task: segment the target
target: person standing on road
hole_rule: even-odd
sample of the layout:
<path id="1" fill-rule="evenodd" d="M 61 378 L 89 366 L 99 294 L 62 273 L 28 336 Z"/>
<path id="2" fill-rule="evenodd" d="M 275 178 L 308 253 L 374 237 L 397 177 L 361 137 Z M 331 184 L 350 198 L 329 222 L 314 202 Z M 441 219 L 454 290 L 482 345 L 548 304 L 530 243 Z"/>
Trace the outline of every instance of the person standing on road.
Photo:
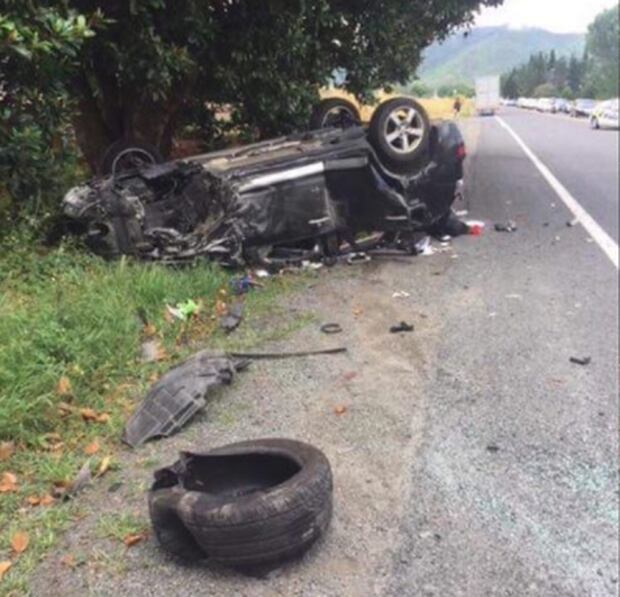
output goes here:
<path id="1" fill-rule="evenodd" d="M 462 102 L 460 98 L 460 97 L 457 96 L 453 104 L 454 116 L 455 120 L 459 116 L 462 106 Z"/>

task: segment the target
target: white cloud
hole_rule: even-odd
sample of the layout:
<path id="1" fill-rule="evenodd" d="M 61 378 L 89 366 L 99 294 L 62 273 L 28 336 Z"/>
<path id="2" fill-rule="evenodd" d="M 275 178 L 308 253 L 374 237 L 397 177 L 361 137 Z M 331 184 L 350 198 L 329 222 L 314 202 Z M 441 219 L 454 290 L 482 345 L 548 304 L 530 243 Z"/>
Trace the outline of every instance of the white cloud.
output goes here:
<path id="1" fill-rule="evenodd" d="M 476 24 L 480 26 L 507 25 L 514 28 L 535 27 L 557 32 L 585 32 L 598 13 L 605 9 L 618 5 L 617 0 L 505 0 L 503 5 L 497 8 L 484 8 L 476 20 Z"/>

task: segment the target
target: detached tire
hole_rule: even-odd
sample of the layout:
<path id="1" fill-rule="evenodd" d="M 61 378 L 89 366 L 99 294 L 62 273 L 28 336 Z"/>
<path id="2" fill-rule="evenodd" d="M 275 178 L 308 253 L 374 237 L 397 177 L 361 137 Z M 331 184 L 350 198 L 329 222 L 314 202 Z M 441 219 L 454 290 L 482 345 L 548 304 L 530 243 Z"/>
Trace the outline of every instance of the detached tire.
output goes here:
<path id="1" fill-rule="evenodd" d="M 101 172 L 105 175 L 116 175 L 122 172 L 150 165 L 158 164 L 164 162 L 164 158 L 156 147 L 147 143 L 129 141 L 121 139 L 115 142 L 106 149 L 101 164 Z"/>
<path id="2" fill-rule="evenodd" d="M 332 127 L 342 128 L 345 129 L 354 126 L 358 126 L 361 122 L 361 116 L 359 111 L 355 105 L 349 101 L 339 98 L 330 98 L 321 101 L 313 110 L 310 120 L 310 129 L 314 130 Z"/>
<path id="3" fill-rule="evenodd" d="M 154 473 L 156 480 L 149 494 L 149 508 L 156 537 L 163 548 L 183 558 L 201 559 L 206 557 L 232 567 L 245 568 L 281 562 L 306 551 L 328 527 L 332 511 L 332 477 L 329 462 L 323 453 L 308 444 L 285 439 L 270 439 L 237 443 L 202 454 L 182 453 L 179 461 L 172 466 Z"/>
<path id="4" fill-rule="evenodd" d="M 371 120 L 368 133 L 371 143 L 382 163 L 390 170 L 396 173 L 406 173 L 415 169 L 418 165 L 420 158 L 427 155 L 431 128 L 428 116 L 423 106 L 418 102 L 410 98 L 394 98 L 380 105 L 376 110 Z"/>

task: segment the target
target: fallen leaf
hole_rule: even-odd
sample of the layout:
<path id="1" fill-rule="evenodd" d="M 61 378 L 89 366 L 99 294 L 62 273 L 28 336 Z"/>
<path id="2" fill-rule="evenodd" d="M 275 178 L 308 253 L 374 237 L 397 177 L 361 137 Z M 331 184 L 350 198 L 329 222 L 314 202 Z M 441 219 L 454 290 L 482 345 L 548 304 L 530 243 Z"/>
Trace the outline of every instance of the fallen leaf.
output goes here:
<path id="1" fill-rule="evenodd" d="M 143 328 L 143 334 L 146 336 L 154 336 L 157 332 L 156 327 L 152 324 L 146 324 Z"/>
<path id="2" fill-rule="evenodd" d="M 60 441 L 49 445 L 47 449 L 52 452 L 57 452 L 61 450 L 64 446 L 64 442 Z"/>
<path id="3" fill-rule="evenodd" d="M 355 317 L 357 317 L 363 314 L 363 309 L 360 307 L 357 307 L 353 308 L 352 312 Z"/>
<path id="4" fill-rule="evenodd" d="M 67 554 L 61 558 L 60 563 L 70 568 L 75 568 L 76 566 L 76 562 L 74 556 L 71 554 Z"/>
<path id="5" fill-rule="evenodd" d="M 4 461 L 9 459 L 13 455 L 15 451 L 15 443 L 8 441 L 4 441 L 0 443 L 0 461 Z"/>
<path id="6" fill-rule="evenodd" d="M 72 497 L 82 490 L 83 488 L 91 482 L 92 477 L 90 469 L 90 459 L 88 459 L 83 465 L 73 481 L 67 489 L 64 495 L 65 499 Z"/>
<path id="7" fill-rule="evenodd" d="M 218 300 L 215 305 L 215 312 L 218 317 L 220 317 L 226 314 L 228 310 L 227 304 L 224 301 Z"/>
<path id="8" fill-rule="evenodd" d="M 45 494 L 47 495 L 42 496 L 40 500 L 40 505 L 43 506 L 48 506 L 54 503 L 55 501 L 54 497 L 49 494 Z"/>
<path id="9" fill-rule="evenodd" d="M 143 533 L 133 534 L 128 535 L 123 539 L 123 543 L 128 547 L 131 547 L 144 540 L 147 534 Z"/>
<path id="10" fill-rule="evenodd" d="M 99 415 L 98 415 L 94 409 L 90 408 L 83 408 L 80 410 L 80 414 L 83 419 L 88 422 L 91 421 L 96 421 Z"/>
<path id="11" fill-rule="evenodd" d="M 110 416 L 108 413 L 102 413 L 98 415 L 96 421 L 99 423 L 104 423 L 104 424 L 109 422 L 111 417 Z"/>
<path id="12" fill-rule="evenodd" d="M 168 356 L 165 349 L 159 340 L 149 340 L 144 342 L 141 347 L 141 362 L 146 363 L 165 360 Z"/>
<path id="13" fill-rule="evenodd" d="M 148 380 L 150 383 L 154 383 L 159 379 L 159 375 L 157 372 L 153 372 L 149 377 Z"/>
<path id="14" fill-rule="evenodd" d="M 59 380 L 56 387 L 56 391 L 58 395 L 62 396 L 66 396 L 71 394 L 72 390 L 71 383 L 68 377 L 62 376 Z"/>
<path id="15" fill-rule="evenodd" d="M 175 317 L 171 314 L 168 308 L 167 308 L 165 309 L 164 310 L 164 320 L 169 324 L 174 322 L 175 321 Z"/>
<path id="16" fill-rule="evenodd" d="M 98 452 L 100 447 L 98 441 L 94 440 L 84 448 L 84 453 L 89 456 L 91 456 Z"/>
<path id="17" fill-rule="evenodd" d="M 109 470 L 111 461 L 111 456 L 105 456 L 101 461 L 97 470 L 96 476 L 98 477 L 102 476 Z"/>
<path id="18" fill-rule="evenodd" d="M 11 567 L 12 566 L 12 562 L 8 561 L 3 561 L 1 562 L 0 563 L 0 580 L 2 579 L 5 574 Z"/>
<path id="19" fill-rule="evenodd" d="M 344 374 L 343 377 L 346 381 L 350 381 L 354 379 L 358 375 L 357 372 L 353 371 L 351 371 Z"/>
<path id="20" fill-rule="evenodd" d="M 340 415 L 344 414 L 347 410 L 347 407 L 342 405 L 341 405 L 334 407 L 334 411 L 336 415 Z"/>
<path id="21" fill-rule="evenodd" d="M 73 407 L 65 402 L 60 402 L 58 405 L 58 410 L 60 415 L 63 416 L 67 416 L 73 412 Z"/>
<path id="22" fill-rule="evenodd" d="M 6 493 L 13 492 L 17 490 L 17 476 L 10 472 L 4 472 L 0 478 L 0 493 Z"/>
<path id="23" fill-rule="evenodd" d="M 41 500 L 41 498 L 35 495 L 27 496 L 26 500 L 30 506 L 36 506 L 40 504 Z"/>
<path id="24" fill-rule="evenodd" d="M 13 551 L 17 554 L 23 553 L 27 549 L 29 542 L 29 537 L 28 533 L 24 532 L 17 532 L 12 536 L 10 541 Z"/>

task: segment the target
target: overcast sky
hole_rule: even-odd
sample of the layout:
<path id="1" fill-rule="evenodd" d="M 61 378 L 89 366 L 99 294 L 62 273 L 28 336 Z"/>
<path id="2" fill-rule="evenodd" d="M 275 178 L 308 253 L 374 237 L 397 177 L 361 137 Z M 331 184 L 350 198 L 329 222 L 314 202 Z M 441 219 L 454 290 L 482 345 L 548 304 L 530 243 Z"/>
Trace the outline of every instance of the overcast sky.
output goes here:
<path id="1" fill-rule="evenodd" d="M 476 22 L 479 26 L 506 25 L 517 28 L 528 27 L 536 27 L 558 32 L 584 32 L 597 14 L 607 8 L 618 5 L 618 0 L 505 0 L 503 5 L 498 8 L 484 8 Z"/>

